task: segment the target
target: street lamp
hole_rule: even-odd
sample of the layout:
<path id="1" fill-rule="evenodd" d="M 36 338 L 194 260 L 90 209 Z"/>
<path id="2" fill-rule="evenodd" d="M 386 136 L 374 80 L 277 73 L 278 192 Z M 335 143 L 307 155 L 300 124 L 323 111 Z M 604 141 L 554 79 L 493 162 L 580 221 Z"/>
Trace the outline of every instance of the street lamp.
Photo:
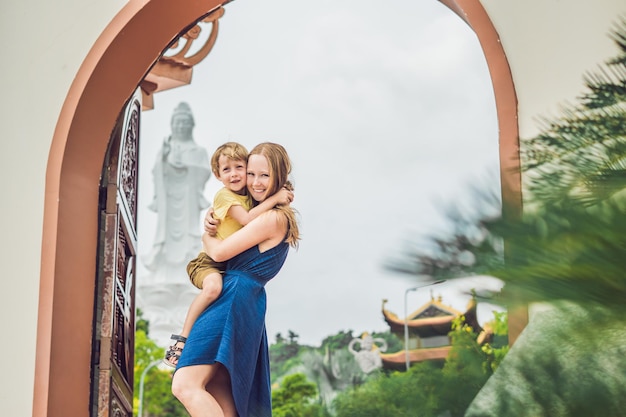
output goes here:
<path id="1" fill-rule="evenodd" d="M 405 353 L 406 371 L 408 371 L 410 366 L 409 353 L 408 347 L 409 341 L 408 326 L 407 300 L 407 296 L 409 292 L 417 290 L 424 287 L 435 285 L 445 282 L 447 280 L 440 280 L 435 282 L 421 285 L 419 286 L 409 288 L 405 290 L 404 299 L 404 328 L 405 344 L 404 349 L 405 347 Z"/>
<path id="2" fill-rule="evenodd" d="M 139 398 L 138 417 L 143 417 L 143 404 L 144 384 L 144 380 L 147 373 L 151 368 L 162 363 L 161 359 L 152 362 L 144 369 L 140 377 L 139 390 Z"/>

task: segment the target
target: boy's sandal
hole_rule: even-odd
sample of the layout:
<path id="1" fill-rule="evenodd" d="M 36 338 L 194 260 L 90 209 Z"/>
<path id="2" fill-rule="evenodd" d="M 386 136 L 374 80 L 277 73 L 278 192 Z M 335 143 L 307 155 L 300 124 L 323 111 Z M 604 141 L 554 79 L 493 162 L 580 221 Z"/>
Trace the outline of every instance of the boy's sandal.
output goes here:
<path id="1" fill-rule="evenodd" d="M 187 338 L 176 334 L 172 334 L 170 339 L 175 341 L 168 349 L 166 353 L 164 360 L 163 358 L 163 363 L 171 367 L 176 367 L 176 364 L 170 361 L 171 358 L 176 359 L 176 363 L 180 357 L 183 350 L 183 347 L 176 346 L 180 342 L 186 344 Z"/>

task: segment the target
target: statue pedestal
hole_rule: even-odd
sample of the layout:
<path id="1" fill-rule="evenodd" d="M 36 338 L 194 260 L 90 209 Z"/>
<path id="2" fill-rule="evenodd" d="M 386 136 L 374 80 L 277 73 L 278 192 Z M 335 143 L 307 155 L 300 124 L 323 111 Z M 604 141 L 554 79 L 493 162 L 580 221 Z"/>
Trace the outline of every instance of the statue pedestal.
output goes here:
<path id="1" fill-rule="evenodd" d="M 200 291 L 188 281 L 184 283 L 167 283 L 139 284 L 137 288 L 137 307 L 142 310 L 143 318 L 149 322 L 149 337 L 161 347 L 166 347 L 171 344 L 170 339 L 171 334 L 178 334 L 181 330 L 190 304 Z"/>

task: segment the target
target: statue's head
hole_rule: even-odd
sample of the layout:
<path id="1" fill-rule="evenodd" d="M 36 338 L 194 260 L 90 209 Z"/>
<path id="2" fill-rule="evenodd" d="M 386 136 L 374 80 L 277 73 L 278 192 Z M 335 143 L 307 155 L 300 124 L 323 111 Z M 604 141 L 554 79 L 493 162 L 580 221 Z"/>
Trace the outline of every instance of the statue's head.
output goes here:
<path id="1" fill-rule="evenodd" d="M 374 344 L 373 337 L 367 332 L 363 332 L 361 336 L 361 349 L 364 350 L 371 350 Z"/>
<path id="2" fill-rule="evenodd" d="M 189 106 L 186 102 L 181 102 L 174 110 L 172 116 L 171 122 L 172 132 L 179 135 L 184 136 L 190 136 L 195 123 L 191 110 Z"/>

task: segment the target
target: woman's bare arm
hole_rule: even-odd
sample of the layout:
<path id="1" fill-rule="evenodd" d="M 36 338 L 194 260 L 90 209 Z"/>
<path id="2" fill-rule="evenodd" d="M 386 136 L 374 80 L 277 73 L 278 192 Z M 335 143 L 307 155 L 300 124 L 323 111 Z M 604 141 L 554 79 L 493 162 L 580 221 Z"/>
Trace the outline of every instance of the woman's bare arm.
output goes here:
<path id="1" fill-rule="evenodd" d="M 205 252 L 213 259 L 218 262 L 223 262 L 237 255 L 254 246 L 259 245 L 259 250 L 263 252 L 275 246 L 283 240 L 287 231 L 287 222 L 284 214 L 279 211 L 271 210 L 262 214 L 247 225 L 222 241 L 205 233 L 202 238 Z"/>

